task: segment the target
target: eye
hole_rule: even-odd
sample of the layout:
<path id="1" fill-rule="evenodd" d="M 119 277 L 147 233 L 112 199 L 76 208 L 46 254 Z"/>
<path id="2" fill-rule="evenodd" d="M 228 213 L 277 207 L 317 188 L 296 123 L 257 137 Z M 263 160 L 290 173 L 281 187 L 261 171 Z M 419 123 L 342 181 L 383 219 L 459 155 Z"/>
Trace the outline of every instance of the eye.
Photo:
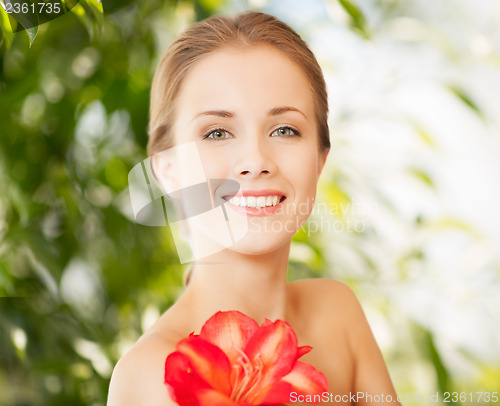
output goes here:
<path id="1" fill-rule="evenodd" d="M 295 137 L 300 136 L 299 132 L 289 127 L 280 127 L 272 132 L 270 136 L 285 137 Z"/>
<path id="2" fill-rule="evenodd" d="M 217 129 L 211 131 L 203 137 L 203 139 L 207 139 L 208 138 L 214 140 L 222 140 L 231 138 L 232 136 L 229 132 L 222 129 Z"/>

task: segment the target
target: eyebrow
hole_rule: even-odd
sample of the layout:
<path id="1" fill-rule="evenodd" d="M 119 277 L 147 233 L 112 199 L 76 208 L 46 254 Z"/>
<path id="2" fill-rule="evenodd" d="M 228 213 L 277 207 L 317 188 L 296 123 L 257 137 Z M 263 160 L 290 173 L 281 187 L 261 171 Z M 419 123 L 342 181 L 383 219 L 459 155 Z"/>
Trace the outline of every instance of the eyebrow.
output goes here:
<path id="1" fill-rule="evenodd" d="M 274 116 L 282 114 L 289 111 L 296 112 L 300 114 L 305 118 L 307 119 L 307 116 L 300 110 L 294 107 L 290 106 L 282 106 L 280 107 L 276 107 L 270 110 L 268 114 Z"/>
<path id="2" fill-rule="evenodd" d="M 235 116 L 235 113 L 229 111 L 223 110 L 208 110 L 210 111 L 205 111 L 197 114 L 194 118 L 195 119 L 201 116 L 205 116 L 206 115 L 211 116 L 216 116 L 226 118 L 231 118 Z"/>
<path id="3" fill-rule="evenodd" d="M 208 110 L 197 114 L 194 118 L 195 119 L 201 116 L 215 116 L 225 118 L 232 118 L 237 115 L 233 112 L 225 110 Z M 276 116 L 288 112 L 296 112 L 300 114 L 307 119 L 307 116 L 300 110 L 294 107 L 290 106 L 282 106 L 278 107 L 273 107 L 267 114 L 271 116 Z"/>

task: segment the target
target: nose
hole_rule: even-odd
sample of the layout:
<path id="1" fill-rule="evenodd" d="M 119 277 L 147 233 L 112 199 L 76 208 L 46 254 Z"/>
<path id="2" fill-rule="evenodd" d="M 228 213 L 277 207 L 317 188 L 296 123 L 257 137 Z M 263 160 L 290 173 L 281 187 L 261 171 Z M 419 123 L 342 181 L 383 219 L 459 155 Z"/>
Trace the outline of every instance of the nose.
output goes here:
<path id="1" fill-rule="evenodd" d="M 263 175 L 269 176 L 275 172 L 276 167 L 270 146 L 263 137 L 254 136 L 250 139 L 245 140 L 245 142 L 240 145 L 241 151 L 238 157 L 235 167 L 236 176 L 243 176 L 246 178 L 257 177 Z"/>

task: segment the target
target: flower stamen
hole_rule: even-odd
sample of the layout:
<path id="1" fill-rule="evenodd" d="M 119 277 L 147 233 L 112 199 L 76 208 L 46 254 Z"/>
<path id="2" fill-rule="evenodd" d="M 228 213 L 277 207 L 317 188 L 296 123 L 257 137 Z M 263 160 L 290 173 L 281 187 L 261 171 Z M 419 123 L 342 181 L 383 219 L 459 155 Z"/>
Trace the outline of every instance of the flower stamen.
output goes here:
<path id="1" fill-rule="evenodd" d="M 262 375 L 263 364 L 259 357 L 256 358 L 256 366 L 251 362 L 247 354 L 240 349 L 236 348 L 240 355 L 236 364 L 232 367 L 236 369 L 232 392 L 230 398 L 235 402 L 252 397 L 251 392 L 258 390 Z"/>

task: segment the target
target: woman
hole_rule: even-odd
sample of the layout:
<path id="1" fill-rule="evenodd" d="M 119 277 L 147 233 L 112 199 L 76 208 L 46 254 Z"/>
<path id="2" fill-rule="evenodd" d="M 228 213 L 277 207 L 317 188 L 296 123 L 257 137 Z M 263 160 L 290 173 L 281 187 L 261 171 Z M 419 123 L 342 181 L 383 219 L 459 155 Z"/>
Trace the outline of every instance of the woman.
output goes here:
<path id="1" fill-rule="evenodd" d="M 286 275 L 291 239 L 310 214 L 315 197 L 317 181 L 325 163 L 330 146 L 327 119 L 328 108 L 325 82 L 320 67 L 308 47 L 292 29 L 272 16 L 250 12 L 231 18 L 213 17 L 189 27 L 164 53 L 152 85 L 149 154 L 153 155 L 161 151 L 188 143 L 196 145 L 206 178 L 238 181 L 240 192 L 222 196 L 233 226 L 247 224 L 246 232 L 229 247 L 216 250 L 192 266 L 186 290 L 179 299 L 117 364 L 110 385 L 109 405 L 174 405 L 163 383 L 166 356 L 175 350 L 176 343 L 194 331 L 198 333 L 205 321 L 218 311 L 237 310 L 258 321 L 281 319 L 289 323 L 297 334 L 299 345 L 310 345 L 314 349 L 302 359 L 326 375 L 332 395 L 342 395 L 340 404 L 375 404 L 374 397 L 380 402 L 380 395 L 391 395 L 395 405 L 396 395 L 384 362 L 359 303 L 350 289 L 340 282 L 329 280 L 303 280 L 287 284 Z M 158 161 L 153 166 L 160 183 L 166 188 L 180 176 Z M 202 233 L 193 232 L 194 247 L 208 244 Z M 178 171 L 190 170 L 187 163 Z"/>

